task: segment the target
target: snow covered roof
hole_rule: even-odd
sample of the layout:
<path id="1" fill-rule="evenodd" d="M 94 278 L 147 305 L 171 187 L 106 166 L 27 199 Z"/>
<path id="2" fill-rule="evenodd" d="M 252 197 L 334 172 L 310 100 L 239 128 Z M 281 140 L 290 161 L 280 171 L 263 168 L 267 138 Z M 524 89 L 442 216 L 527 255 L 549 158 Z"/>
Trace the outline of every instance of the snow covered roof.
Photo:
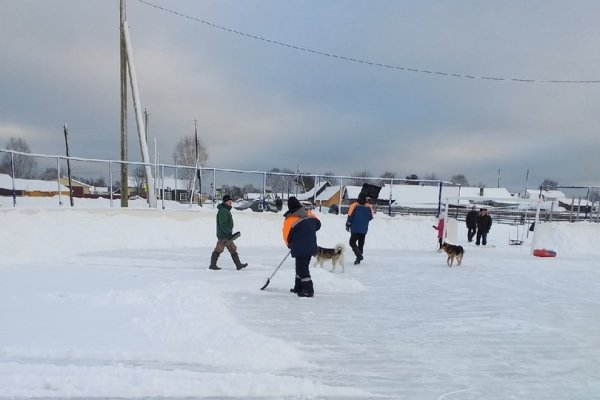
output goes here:
<path id="1" fill-rule="evenodd" d="M 301 201 L 305 201 L 311 199 L 312 199 L 315 194 L 315 190 L 314 188 L 304 193 L 299 193 L 296 197 L 297 199 Z M 324 188 L 330 186 L 330 182 L 322 182 L 318 187 L 317 185 L 316 193 L 320 193 Z"/>
<path id="2" fill-rule="evenodd" d="M 59 184 L 55 181 L 49 181 L 30 179 L 25 179 L 15 178 L 15 190 L 33 192 L 33 191 L 48 192 L 58 192 L 59 188 Z M 12 179 L 10 175 L 4 174 L 0 174 L 0 188 L 5 189 L 12 190 Z M 67 187 L 61 184 L 60 187 L 60 191 L 70 191 Z"/>
<path id="3" fill-rule="evenodd" d="M 554 190 L 542 190 L 540 194 L 540 189 L 528 189 L 527 192 L 531 199 L 536 199 L 540 198 L 540 199 L 548 201 L 557 200 L 562 200 L 566 198 L 566 195 L 562 191 Z"/>
<path id="4" fill-rule="evenodd" d="M 319 201 L 326 201 L 330 199 L 338 193 L 340 189 L 339 185 L 335 186 L 330 186 L 326 188 L 317 196 L 316 200 Z"/>

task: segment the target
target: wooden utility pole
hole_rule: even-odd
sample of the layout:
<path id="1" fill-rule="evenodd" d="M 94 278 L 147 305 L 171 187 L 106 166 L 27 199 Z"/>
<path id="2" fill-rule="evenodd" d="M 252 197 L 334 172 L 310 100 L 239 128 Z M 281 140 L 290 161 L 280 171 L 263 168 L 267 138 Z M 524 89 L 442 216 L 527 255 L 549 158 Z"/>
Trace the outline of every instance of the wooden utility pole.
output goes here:
<path id="1" fill-rule="evenodd" d="M 121 110 L 121 162 L 121 207 L 128 207 L 128 166 L 125 162 L 128 160 L 127 143 L 127 59 L 124 28 L 124 24 L 126 19 L 126 0 L 120 0 L 120 76 Z"/>
<path id="2" fill-rule="evenodd" d="M 201 171 L 198 167 L 199 153 L 199 146 L 197 128 L 197 119 L 194 119 L 195 131 L 195 144 L 196 166 L 196 172 L 199 183 L 199 193 L 200 199 L 199 203 L 202 208 L 202 182 Z"/>
<path id="3" fill-rule="evenodd" d="M 64 133 L 66 149 L 67 162 L 68 180 L 69 192 L 70 204 L 72 208 L 74 205 L 72 189 L 71 175 L 69 147 L 68 145 L 68 141 L 67 137 L 68 137 L 67 125 L 65 123 L 64 128 Z M 60 176 L 59 178 L 59 184 L 60 182 Z"/>

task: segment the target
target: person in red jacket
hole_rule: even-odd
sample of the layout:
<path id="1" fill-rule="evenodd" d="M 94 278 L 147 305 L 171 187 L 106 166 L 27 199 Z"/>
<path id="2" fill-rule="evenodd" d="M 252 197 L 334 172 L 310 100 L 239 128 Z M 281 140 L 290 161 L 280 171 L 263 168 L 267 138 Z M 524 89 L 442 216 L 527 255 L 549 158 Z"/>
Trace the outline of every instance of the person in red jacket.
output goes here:
<path id="1" fill-rule="evenodd" d="M 441 213 L 439 218 L 437 226 L 433 225 L 432 227 L 437 230 L 437 235 L 439 246 L 437 251 L 441 251 L 442 246 L 444 242 L 443 236 L 444 230 L 444 226 L 445 222 L 444 217 Z"/>
<path id="2" fill-rule="evenodd" d="M 282 230 L 284 242 L 289 249 L 292 257 L 295 258 L 295 266 L 296 272 L 294 288 L 289 290 L 293 293 L 295 293 L 300 297 L 314 297 L 314 288 L 309 269 L 311 258 L 317 251 L 317 245 L 316 232 L 321 228 L 321 223 L 314 213 L 305 209 L 295 197 L 288 198 L 288 211 L 283 215 L 285 217 Z"/>

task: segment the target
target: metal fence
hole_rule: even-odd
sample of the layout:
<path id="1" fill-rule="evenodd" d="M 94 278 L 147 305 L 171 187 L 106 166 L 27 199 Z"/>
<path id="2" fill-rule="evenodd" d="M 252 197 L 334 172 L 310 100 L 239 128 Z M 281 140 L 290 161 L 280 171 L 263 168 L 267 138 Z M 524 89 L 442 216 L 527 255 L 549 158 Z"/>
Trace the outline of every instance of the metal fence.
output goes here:
<path id="1" fill-rule="evenodd" d="M 390 198 L 394 185 L 415 184 L 437 186 L 439 191 L 437 205 L 403 207 L 395 204 L 389 199 L 379 199 L 374 205 L 377 211 L 393 216 L 400 215 L 438 215 L 442 203 L 443 189 L 454 184 L 440 180 L 415 180 L 392 178 L 328 175 L 269 171 L 256 171 L 172 165 L 161 163 L 145 164 L 141 162 L 71 157 L 56 155 L 34 154 L 0 149 L 0 171 L 10 176 L 10 184 L 0 188 L 0 196 L 11 196 L 15 207 L 21 198 L 28 196 L 45 195 L 31 190 L 27 193 L 17 185 L 19 179 L 36 179 L 46 182 L 46 186 L 56 184 L 55 188 L 50 191 L 60 205 L 67 204 L 73 193 L 75 185 L 66 183 L 67 173 L 74 178 L 85 178 L 95 183 L 91 192 L 76 193 L 77 197 L 105 198 L 110 200 L 110 207 L 121 207 L 120 177 L 122 164 L 128 165 L 128 198 L 147 198 L 144 166 L 150 165 L 152 172 L 158 207 L 165 208 L 168 201 L 176 201 L 181 205 L 198 206 L 216 204 L 225 192 L 239 198 L 252 194 L 263 200 L 278 198 L 285 199 L 292 195 L 312 192 L 312 203 L 318 207 L 322 205 L 316 202 L 318 188 L 325 182 L 341 187 L 368 183 L 380 186 L 390 185 Z M 572 196 L 570 210 L 562 211 L 557 209 L 541 210 L 540 221 L 566 221 L 575 222 L 583 220 L 600 223 L 600 203 L 590 202 L 590 188 L 577 187 L 585 192 Z M 530 223 L 531 210 L 512 210 L 490 207 L 491 213 L 497 223 L 514 224 Z M 347 210 L 348 202 L 340 189 L 336 204 L 343 214 Z M 449 211 L 449 215 L 463 221 L 467 211 L 463 208 L 456 208 Z M 103 191 L 97 186 L 104 186 Z"/>

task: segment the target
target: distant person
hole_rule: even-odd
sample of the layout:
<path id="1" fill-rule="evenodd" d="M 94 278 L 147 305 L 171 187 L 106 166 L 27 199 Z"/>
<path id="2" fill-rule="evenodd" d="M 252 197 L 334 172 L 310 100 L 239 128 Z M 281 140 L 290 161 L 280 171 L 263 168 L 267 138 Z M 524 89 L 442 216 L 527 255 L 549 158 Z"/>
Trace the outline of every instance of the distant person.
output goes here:
<path id="1" fill-rule="evenodd" d="M 346 223 L 346 230 L 351 233 L 349 244 L 355 254 L 356 258 L 354 265 L 358 265 L 364 258 L 364 247 L 366 236 L 370 222 L 374 216 L 374 212 L 372 206 L 368 204 L 366 195 L 361 192 L 358 197 L 357 201 L 351 204 L 348 211 L 348 215 Z"/>
<path id="2" fill-rule="evenodd" d="M 306 210 L 295 197 L 288 198 L 288 210 L 284 215 L 284 219 L 282 231 L 283 235 L 283 240 L 291 252 L 291 256 L 295 259 L 295 271 L 296 273 L 294 287 L 290 291 L 297 294 L 300 297 L 314 297 L 314 288 L 309 269 L 309 265 L 312 257 L 317 251 L 317 245 L 316 232 L 321 228 L 321 222 L 312 211 Z"/>
<path id="3" fill-rule="evenodd" d="M 329 209 L 329 213 L 336 214 L 336 215 L 339 214 L 339 209 L 337 205 L 333 203 Z"/>
<path id="4" fill-rule="evenodd" d="M 217 206 L 218 211 L 216 218 L 216 233 L 218 241 L 215 248 L 212 253 L 209 269 L 214 270 L 220 270 L 221 268 L 217 266 L 217 261 L 221 253 L 227 248 L 238 271 L 244 268 L 249 264 L 245 263 L 242 263 L 237 252 L 237 248 L 232 238 L 234 224 L 231 212 L 232 204 L 232 199 L 230 195 L 224 195 L 223 198 L 222 203 Z"/>
<path id="5" fill-rule="evenodd" d="M 443 237 L 444 233 L 444 228 L 445 222 L 444 215 L 440 214 L 437 225 L 432 225 L 433 228 L 437 230 L 438 246 L 438 252 L 441 251 L 444 241 Z"/>
<path id="6" fill-rule="evenodd" d="M 278 210 L 281 211 L 283 208 L 283 202 L 281 198 L 277 196 L 276 195 L 275 203 Z"/>
<path id="7" fill-rule="evenodd" d="M 475 236 L 477 229 L 477 223 L 478 213 L 475 206 L 473 206 L 471 210 L 467 213 L 465 222 L 466 222 L 468 242 L 472 242 L 474 236 Z"/>
<path id="8" fill-rule="evenodd" d="M 492 219 L 487 210 L 488 209 L 482 208 L 478 216 L 477 220 L 477 224 L 476 245 L 479 247 L 480 243 L 485 246 L 487 243 L 487 235 L 491 229 L 492 223 Z"/>

